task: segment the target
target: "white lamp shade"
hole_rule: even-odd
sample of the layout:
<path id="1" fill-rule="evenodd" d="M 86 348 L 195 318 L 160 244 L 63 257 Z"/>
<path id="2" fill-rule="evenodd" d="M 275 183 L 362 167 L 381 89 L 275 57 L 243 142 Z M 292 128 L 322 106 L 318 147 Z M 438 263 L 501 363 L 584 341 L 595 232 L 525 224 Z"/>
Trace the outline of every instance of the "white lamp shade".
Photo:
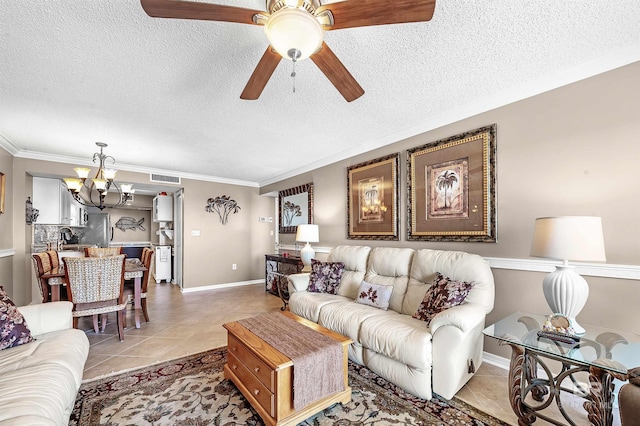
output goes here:
<path id="1" fill-rule="evenodd" d="M 319 242 L 319 230 L 318 225 L 312 224 L 302 224 L 297 226 L 296 241 L 303 242 Z"/>
<path id="2" fill-rule="evenodd" d="M 319 22 L 310 14 L 304 10 L 296 8 L 286 7 L 277 11 L 269 17 L 264 28 L 268 39 L 271 45 L 283 58 L 290 59 L 288 52 L 291 48 L 300 51 L 300 57 L 296 60 L 302 60 L 307 58 L 316 52 L 321 47 L 323 39 L 323 30 Z"/>
<path id="3" fill-rule="evenodd" d="M 562 260 L 587 261 L 606 261 L 601 218 L 588 216 L 565 216 L 563 217 L 554 217 L 536 218 L 533 239 L 530 256 Z"/>

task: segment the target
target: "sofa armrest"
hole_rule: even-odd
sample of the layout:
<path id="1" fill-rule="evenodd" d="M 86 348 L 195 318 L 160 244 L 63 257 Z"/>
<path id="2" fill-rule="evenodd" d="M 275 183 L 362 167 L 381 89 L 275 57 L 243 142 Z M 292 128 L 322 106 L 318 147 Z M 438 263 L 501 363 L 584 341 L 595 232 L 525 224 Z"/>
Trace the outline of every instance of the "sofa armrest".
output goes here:
<path id="1" fill-rule="evenodd" d="M 430 322 L 430 330 L 433 335 L 439 327 L 450 325 L 459 328 L 462 332 L 466 332 L 472 329 L 485 320 L 486 314 L 484 307 L 478 304 L 466 303 L 448 309 L 437 314 Z"/>
<path id="2" fill-rule="evenodd" d="M 66 301 L 59 301 L 46 303 L 29 305 L 18 307 L 19 311 L 22 313 L 31 332 L 35 336 L 54 331 L 72 328 L 72 311 L 73 303 Z"/>
<path id="3" fill-rule="evenodd" d="M 310 273 L 302 273 L 298 274 L 294 274 L 288 275 L 288 287 L 290 294 L 295 292 L 306 291 L 309 285 L 309 281 Z"/>

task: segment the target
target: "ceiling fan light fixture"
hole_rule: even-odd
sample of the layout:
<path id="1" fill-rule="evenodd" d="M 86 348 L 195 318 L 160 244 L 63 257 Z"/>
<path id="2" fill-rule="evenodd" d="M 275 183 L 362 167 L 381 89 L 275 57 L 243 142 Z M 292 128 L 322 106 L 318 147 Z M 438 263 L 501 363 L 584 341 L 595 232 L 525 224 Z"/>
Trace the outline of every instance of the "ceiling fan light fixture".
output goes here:
<path id="1" fill-rule="evenodd" d="M 319 50 L 323 41 L 323 30 L 317 19 L 312 15 L 302 9 L 285 7 L 275 12 L 269 17 L 265 26 L 265 32 L 272 47 L 284 58 L 292 60 L 289 54 L 290 50 L 294 49 L 300 52 L 298 60 L 302 60 L 307 58 Z"/>

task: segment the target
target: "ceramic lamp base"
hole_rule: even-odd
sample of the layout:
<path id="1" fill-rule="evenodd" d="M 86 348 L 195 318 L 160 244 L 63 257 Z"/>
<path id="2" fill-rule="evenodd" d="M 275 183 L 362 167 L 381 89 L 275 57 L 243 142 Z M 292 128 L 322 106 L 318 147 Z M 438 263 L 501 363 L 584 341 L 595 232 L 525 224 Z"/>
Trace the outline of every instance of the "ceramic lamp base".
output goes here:
<path id="1" fill-rule="evenodd" d="M 585 333 L 584 328 L 578 324 L 575 318 L 580 312 L 586 303 L 589 293 L 589 288 L 585 279 L 576 273 L 573 266 L 565 265 L 556 266 L 556 270 L 547 275 L 543 282 L 543 291 L 548 304 L 554 314 L 557 313 L 564 315 L 568 318 L 576 334 L 581 334 Z"/>
<path id="2" fill-rule="evenodd" d="M 311 270 L 311 260 L 315 255 L 315 251 L 308 242 L 306 244 L 300 252 L 300 257 L 304 267 L 301 272 L 310 272 Z"/>

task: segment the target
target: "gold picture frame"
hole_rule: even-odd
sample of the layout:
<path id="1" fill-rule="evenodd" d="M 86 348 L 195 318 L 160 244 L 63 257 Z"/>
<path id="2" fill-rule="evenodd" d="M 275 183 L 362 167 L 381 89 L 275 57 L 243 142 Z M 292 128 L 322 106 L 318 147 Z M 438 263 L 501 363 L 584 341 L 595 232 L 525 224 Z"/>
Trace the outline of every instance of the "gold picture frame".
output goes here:
<path id="1" fill-rule="evenodd" d="M 4 173 L 0 172 L 0 214 L 4 214 L 5 210 L 5 189 L 6 177 Z"/>
<path id="2" fill-rule="evenodd" d="M 408 196 L 407 205 L 408 223 L 407 240 L 412 241 L 475 242 L 497 242 L 496 197 L 496 123 L 438 141 L 407 150 L 408 184 Z"/>
<path id="3" fill-rule="evenodd" d="M 347 217 L 348 239 L 379 240 L 398 240 L 398 178 L 399 154 L 395 153 L 381 158 L 351 166 L 347 168 L 347 199 L 348 213 Z"/>
<path id="4" fill-rule="evenodd" d="M 313 183 L 309 183 L 299 186 L 279 191 L 279 233 L 283 234 L 290 233 L 296 233 L 298 224 L 313 224 Z"/>

